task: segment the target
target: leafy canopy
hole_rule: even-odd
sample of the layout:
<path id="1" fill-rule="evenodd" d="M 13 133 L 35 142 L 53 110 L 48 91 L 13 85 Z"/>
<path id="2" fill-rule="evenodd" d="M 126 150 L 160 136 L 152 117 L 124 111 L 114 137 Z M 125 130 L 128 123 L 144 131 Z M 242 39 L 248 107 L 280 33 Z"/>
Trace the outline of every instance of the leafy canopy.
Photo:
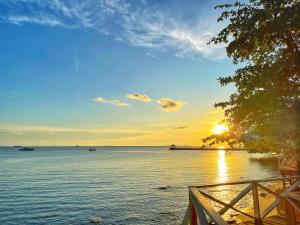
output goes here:
<path id="1" fill-rule="evenodd" d="M 233 75 L 219 78 L 222 87 L 232 83 L 236 86 L 236 90 L 227 101 L 215 104 L 215 106 L 224 109 L 225 115 L 225 121 L 229 127 L 229 131 L 221 135 L 212 135 L 202 140 L 211 144 L 226 142 L 231 146 L 241 144 L 253 151 L 270 151 L 299 150 L 300 128 L 300 12 L 300 0 L 250 0 L 246 3 L 236 2 L 232 4 L 222 4 L 215 7 L 224 11 L 217 21 L 229 21 L 228 25 L 215 37 L 209 43 L 216 44 L 225 43 L 227 54 L 235 64 L 241 63 L 244 67 L 237 69 Z"/>

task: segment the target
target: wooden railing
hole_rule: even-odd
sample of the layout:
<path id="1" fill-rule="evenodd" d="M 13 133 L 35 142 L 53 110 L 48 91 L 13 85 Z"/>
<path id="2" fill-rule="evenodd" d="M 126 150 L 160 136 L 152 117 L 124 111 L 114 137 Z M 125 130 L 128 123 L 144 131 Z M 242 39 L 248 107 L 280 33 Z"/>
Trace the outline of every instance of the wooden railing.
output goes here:
<path id="1" fill-rule="evenodd" d="M 300 201 L 300 192 L 295 192 L 300 184 L 300 176 L 294 176 L 292 177 L 288 177 L 258 180 L 253 180 L 237 182 L 215 184 L 211 185 L 197 186 L 189 186 L 189 205 L 184 217 L 182 224 L 185 225 L 195 225 L 199 224 L 204 225 L 214 224 L 221 225 L 230 225 L 222 216 L 230 209 L 249 218 L 249 220 L 253 220 L 256 225 L 260 225 L 263 221 L 270 213 L 274 209 L 283 201 L 285 202 L 286 216 L 287 220 L 286 225 L 295 225 L 296 221 L 295 210 L 300 213 L 300 209 L 299 205 Z M 206 189 L 208 188 L 224 186 L 231 186 L 233 185 L 247 185 L 241 192 L 228 203 L 214 197 L 207 193 Z M 242 211 L 234 206 L 248 193 L 252 193 L 253 203 L 253 215 Z M 275 200 L 264 209 L 265 210 L 261 212 L 258 189 L 263 190 L 275 196 Z M 286 181 L 292 181 L 292 184 L 288 187 L 283 186 L 282 192 L 278 193 L 263 185 L 265 183 L 276 182 L 281 181 L 285 184 Z M 217 212 L 210 203 L 210 201 L 217 203 L 219 205 L 224 206 Z"/>

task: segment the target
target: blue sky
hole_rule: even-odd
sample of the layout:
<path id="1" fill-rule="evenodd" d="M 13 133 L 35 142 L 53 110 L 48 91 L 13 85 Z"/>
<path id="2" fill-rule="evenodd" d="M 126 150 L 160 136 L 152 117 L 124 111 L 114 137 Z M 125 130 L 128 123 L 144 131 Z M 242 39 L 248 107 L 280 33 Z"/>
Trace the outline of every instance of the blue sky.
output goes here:
<path id="1" fill-rule="evenodd" d="M 212 128 L 222 117 L 222 113 L 211 106 L 216 102 L 226 99 L 234 88 L 220 88 L 216 78 L 222 75 L 228 75 L 234 71 L 234 67 L 226 55 L 224 46 L 206 45 L 207 41 L 221 29 L 223 25 L 216 22 L 218 12 L 212 8 L 221 1 L 159 1 L 141 0 L 137 1 L 105 0 L 94 1 L 66 0 L 0 0 L 0 58 L 1 62 L 0 73 L 1 78 L 0 87 L 0 145 L 166 145 L 174 142 L 180 144 L 201 144 L 201 138 L 208 134 Z"/>

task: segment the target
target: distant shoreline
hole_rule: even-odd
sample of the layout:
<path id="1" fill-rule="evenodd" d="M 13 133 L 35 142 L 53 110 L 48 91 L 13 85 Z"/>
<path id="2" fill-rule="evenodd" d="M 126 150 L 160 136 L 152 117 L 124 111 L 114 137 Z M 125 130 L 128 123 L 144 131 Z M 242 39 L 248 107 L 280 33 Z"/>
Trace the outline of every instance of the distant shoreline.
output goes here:
<path id="1" fill-rule="evenodd" d="M 65 145 L 58 146 L 60 145 L 54 146 L 56 145 L 50 146 L 45 146 L 27 145 L 18 145 L 14 146 L 0 146 L 0 148 L 18 148 L 25 147 L 44 148 L 88 148 L 92 147 L 105 148 L 136 148 L 140 147 L 147 148 L 166 148 L 170 150 L 188 150 L 207 151 L 216 151 L 220 150 L 231 151 L 247 151 L 247 149 L 241 148 L 205 148 L 197 146 L 171 146 L 167 145 L 159 146 L 142 146 L 138 145 L 134 146 L 128 146 L 106 145 L 98 145 L 100 146 L 94 145 L 67 145 L 63 146 Z"/>
<path id="2" fill-rule="evenodd" d="M 20 145 L 16 146 L 0 146 L 0 148 L 14 148 L 27 147 L 44 148 L 64 148 L 62 147 L 71 148 L 82 148 L 97 147 L 101 148 L 108 147 L 125 147 L 123 148 L 130 147 L 134 147 L 134 148 L 138 147 L 142 147 L 159 148 L 163 147 L 165 148 L 169 148 L 169 145 L 159 146 L 147 146 L 137 145 L 129 146 L 125 145 L 127 146 L 115 145 L 81 145 L 56 145 L 58 146 L 54 145 L 48 146 L 47 145 L 43 146 L 33 145 Z"/>
<path id="3" fill-rule="evenodd" d="M 247 149 L 243 148 L 211 148 L 195 147 L 182 147 L 173 146 L 169 147 L 169 150 L 188 150 L 205 151 L 217 151 L 221 150 L 228 151 L 248 151 Z"/>

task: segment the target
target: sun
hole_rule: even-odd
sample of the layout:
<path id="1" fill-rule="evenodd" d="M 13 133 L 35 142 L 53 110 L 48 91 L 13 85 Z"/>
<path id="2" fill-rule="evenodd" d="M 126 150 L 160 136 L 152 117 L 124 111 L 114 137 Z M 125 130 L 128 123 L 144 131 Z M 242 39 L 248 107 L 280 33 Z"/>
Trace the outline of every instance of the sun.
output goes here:
<path id="1" fill-rule="evenodd" d="M 227 128 L 226 126 L 222 124 L 219 124 L 215 125 L 215 126 L 212 131 L 213 131 L 213 133 L 218 135 L 222 134 L 228 130 L 228 126 Z"/>

